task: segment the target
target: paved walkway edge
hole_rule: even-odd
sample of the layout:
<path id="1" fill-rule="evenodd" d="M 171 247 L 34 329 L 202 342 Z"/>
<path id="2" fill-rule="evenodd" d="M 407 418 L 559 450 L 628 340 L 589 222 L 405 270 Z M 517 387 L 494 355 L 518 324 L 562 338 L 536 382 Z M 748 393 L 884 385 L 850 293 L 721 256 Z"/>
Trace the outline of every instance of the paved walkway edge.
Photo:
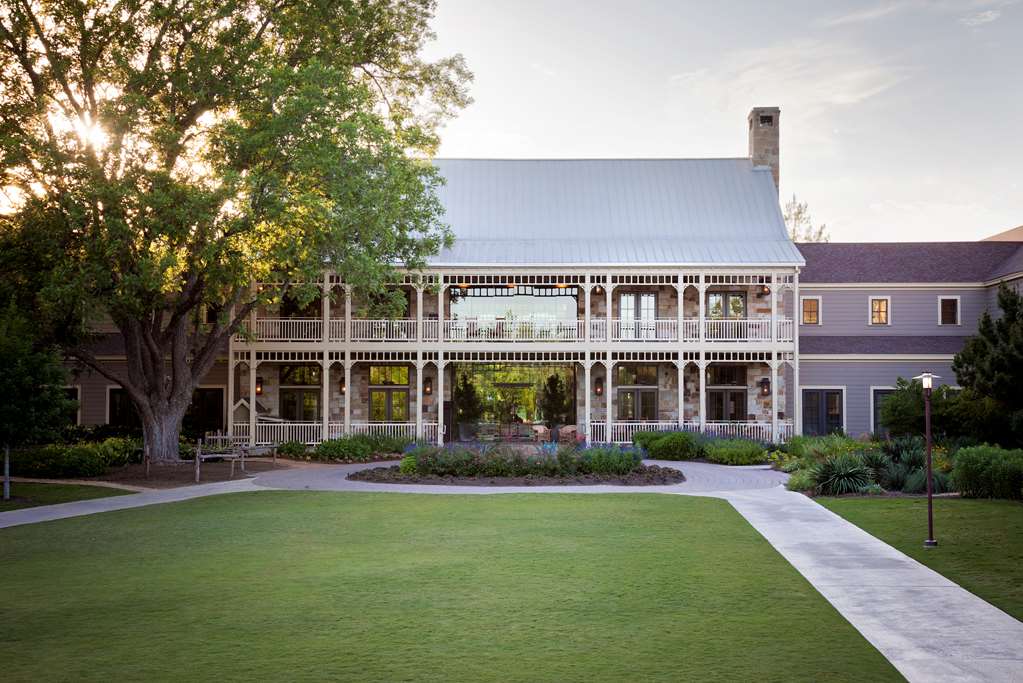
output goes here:
<path id="1" fill-rule="evenodd" d="M 780 489 L 726 492 L 722 494 L 830 603 L 910 681 L 1023 681 L 1023 623 L 802 495 Z"/>

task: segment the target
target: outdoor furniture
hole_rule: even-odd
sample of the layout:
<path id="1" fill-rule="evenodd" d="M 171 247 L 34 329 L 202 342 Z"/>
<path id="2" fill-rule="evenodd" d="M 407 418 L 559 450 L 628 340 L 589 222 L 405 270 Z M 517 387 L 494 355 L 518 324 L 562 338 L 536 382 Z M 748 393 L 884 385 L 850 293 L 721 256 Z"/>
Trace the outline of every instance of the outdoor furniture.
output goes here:
<path id="1" fill-rule="evenodd" d="M 574 443 L 576 440 L 576 433 L 577 427 L 574 425 L 568 425 L 560 427 L 559 431 L 559 443 Z"/>
<path id="2" fill-rule="evenodd" d="M 545 442 L 550 441 L 551 436 L 550 431 L 544 424 L 535 424 L 531 426 L 534 433 L 534 440 L 538 442 Z"/>
<path id="3" fill-rule="evenodd" d="M 241 470 L 245 473 L 245 459 L 247 455 L 247 448 L 233 446 L 203 450 L 203 441 L 199 440 L 196 446 L 194 461 L 195 469 L 195 482 L 199 484 L 200 478 L 201 463 L 206 460 L 226 460 L 230 462 L 231 466 L 229 478 L 233 479 L 234 474 L 235 462 L 240 461 Z M 274 459 L 276 464 L 276 453 L 275 451 Z"/>
<path id="4" fill-rule="evenodd" d="M 489 442 L 498 440 L 499 434 L 497 425 L 493 424 L 481 424 L 478 433 L 478 439 L 482 442 Z"/>

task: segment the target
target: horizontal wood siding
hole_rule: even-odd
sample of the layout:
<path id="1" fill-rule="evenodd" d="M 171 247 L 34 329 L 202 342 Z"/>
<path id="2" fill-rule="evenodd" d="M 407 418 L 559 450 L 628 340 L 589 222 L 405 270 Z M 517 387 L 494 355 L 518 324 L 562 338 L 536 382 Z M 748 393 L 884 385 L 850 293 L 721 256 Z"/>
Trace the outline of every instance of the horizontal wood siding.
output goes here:
<path id="1" fill-rule="evenodd" d="M 849 290 L 817 289 L 807 286 L 800 289 L 800 297 L 819 296 L 821 300 L 821 325 L 799 325 L 799 336 L 831 335 L 836 336 L 895 336 L 899 335 L 928 336 L 965 336 L 975 333 L 981 313 L 991 304 L 988 292 L 982 289 L 916 290 L 894 289 Z M 960 300 L 960 325 L 938 325 L 938 299 L 945 296 L 958 296 Z M 868 325 L 868 299 L 875 296 L 890 297 L 890 325 Z"/>

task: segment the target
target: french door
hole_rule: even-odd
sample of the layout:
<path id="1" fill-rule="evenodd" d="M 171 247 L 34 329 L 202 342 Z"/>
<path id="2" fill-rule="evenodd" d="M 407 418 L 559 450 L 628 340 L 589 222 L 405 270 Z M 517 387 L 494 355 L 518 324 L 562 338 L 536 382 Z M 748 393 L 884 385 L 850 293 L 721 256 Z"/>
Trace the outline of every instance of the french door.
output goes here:
<path id="1" fill-rule="evenodd" d="M 802 410 L 803 416 L 803 434 L 811 436 L 824 435 L 843 430 L 843 408 L 842 391 L 835 389 L 804 389 L 802 394 L 803 402 Z"/>
<path id="2" fill-rule="evenodd" d="M 657 421 L 657 389 L 636 389 L 618 389 L 618 421 Z"/>
<path id="3" fill-rule="evenodd" d="M 620 339 L 652 339 L 656 337 L 656 293 L 633 293 L 625 292 L 620 294 L 619 303 L 620 331 Z"/>
<path id="4" fill-rule="evenodd" d="M 321 388 L 280 388 L 280 415 L 283 420 L 294 422 L 315 422 L 320 420 Z"/>
<path id="5" fill-rule="evenodd" d="M 370 422 L 409 422 L 409 389 L 371 389 L 369 393 L 370 417 Z"/>
<path id="6" fill-rule="evenodd" d="M 708 420 L 713 421 L 745 421 L 748 415 L 747 404 L 747 390 L 721 389 L 708 389 L 706 397 Z"/>

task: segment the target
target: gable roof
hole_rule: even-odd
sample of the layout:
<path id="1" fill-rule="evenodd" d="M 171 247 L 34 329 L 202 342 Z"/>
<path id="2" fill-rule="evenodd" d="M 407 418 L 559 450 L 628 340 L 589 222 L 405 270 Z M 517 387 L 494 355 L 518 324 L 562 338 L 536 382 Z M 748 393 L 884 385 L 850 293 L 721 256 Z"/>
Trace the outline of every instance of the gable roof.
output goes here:
<path id="1" fill-rule="evenodd" d="M 797 245 L 807 262 L 800 274 L 800 283 L 971 283 L 982 282 L 1020 270 L 1023 266 L 1023 242 L 979 242 L 875 243 L 804 243 Z M 1020 268 L 1010 270 L 1018 260 Z"/>
<path id="2" fill-rule="evenodd" d="M 446 212 L 444 218 L 455 234 L 455 244 L 431 260 L 431 265 L 680 265 L 802 265 L 803 258 L 787 235 L 769 168 L 753 166 L 749 159 L 602 159 L 530 160 L 440 159 L 433 161 L 447 183 L 437 191 Z"/>

